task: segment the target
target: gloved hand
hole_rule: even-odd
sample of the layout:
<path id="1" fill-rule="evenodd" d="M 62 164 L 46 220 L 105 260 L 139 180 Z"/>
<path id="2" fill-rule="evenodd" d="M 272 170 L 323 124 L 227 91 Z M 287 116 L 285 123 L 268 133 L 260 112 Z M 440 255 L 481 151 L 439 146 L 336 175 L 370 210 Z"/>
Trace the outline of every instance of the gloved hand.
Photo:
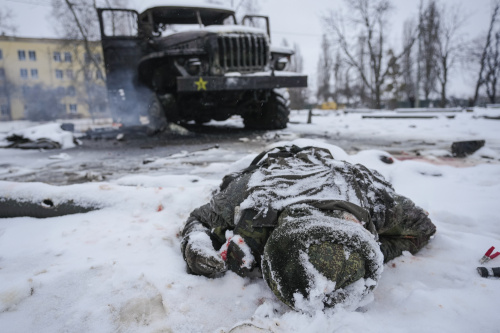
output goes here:
<path id="1" fill-rule="evenodd" d="M 208 276 L 213 276 L 219 273 L 225 272 L 227 270 L 226 265 L 219 253 L 214 250 L 209 236 L 202 232 L 197 232 L 189 235 L 189 238 L 186 246 L 184 250 L 184 257 L 188 266 L 193 274 Z"/>
<path id="2" fill-rule="evenodd" d="M 246 276 L 254 268 L 255 264 L 255 259 L 250 249 L 241 236 L 237 235 L 229 240 L 227 244 L 227 249 L 226 262 L 229 269 L 234 272 L 241 276 Z"/>

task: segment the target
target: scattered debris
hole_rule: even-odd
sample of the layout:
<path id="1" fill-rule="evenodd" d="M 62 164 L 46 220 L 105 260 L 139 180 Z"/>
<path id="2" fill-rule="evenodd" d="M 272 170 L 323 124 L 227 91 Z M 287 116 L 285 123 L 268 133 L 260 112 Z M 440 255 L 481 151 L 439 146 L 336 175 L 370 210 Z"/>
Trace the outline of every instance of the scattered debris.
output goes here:
<path id="1" fill-rule="evenodd" d="M 39 139 L 35 141 L 31 141 L 15 135 L 6 138 L 8 141 L 13 142 L 7 148 L 31 149 L 60 149 L 61 145 L 57 142 L 46 139 Z"/>
<path id="2" fill-rule="evenodd" d="M 155 157 L 150 157 L 143 160 L 143 165 L 149 164 L 154 162 L 158 159 Z"/>
<path id="3" fill-rule="evenodd" d="M 420 174 L 424 176 L 439 177 L 443 176 L 442 173 L 438 172 L 421 171 L 420 173 L 419 171 Z"/>
<path id="4" fill-rule="evenodd" d="M 75 130 L 75 125 L 72 123 L 62 123 L 61 125 L 61 129 L 65 131 L 74 132 Z"/>
<path id="5" fill-rule="evenodd" d="M 190 131 L 183 127 L 174 123 L 169 123 L 168 126 L 168 131 L 169 131 L 175 134 L 185 136 L 190 134 Z"/>
<path id="6" fill-rule="evenodd" d="M 72 159 L 71 158 L 68 154 L 64 153 L 59 153 L 61 154 L 53 155 L 49 156 L 49 159 L 66 160 Z"/>
<path id="7" fill-rule="evenodd" d="M 381 161 L 387 164 L 393 164 L 394 162 L 393 158 L 385 155 L 381 155 L 380 158 Z"/>
<path id="8" fill-rule="evenodd" d="M 5 140 L 9 143 L 3 147 L 5 148 L 34 149 L 52 149 L 71 148 L 81 143 L 73 136 L 71 132 L 63 130 L 59 124 L 53 123 L 40 125 L 20 130 L 12 131 L 5 136 Z"/>
<path id="9" fill-rule="evenodd" d="M 91 129 L 86 132 L 86 138 L 93 140 L 121 140 L 117 137 L 121 134 L 123 138 L 126 134 L 130 134 L 133 136 L 147 136 L 147 126 L 130 126 L 128 127 L 122 127 L 118 128 L 114 127 L 107 127 Z"/>
<path id="10" fill-rule="evenodd" d="M 262 332 L 272 332 L 270 330 L 256 326 L 250 323 L 244 323 L 236 326 L 231 329 L 228 333 L 243 333 Z M 278 326 L 278 323 L 275 324 Z"/>
<path id="11" fill-rule="evenodd" d="M 85 179 L 89 180 L 90 181 L 95 181 L 100 182 L 98 181 L 102 181 L 106 178 L 101 174 L 96 172 L 90 171 L 85 174 Z"/>
<path id="12" fill-rule="evenodd" d="M 149 127 L 144 125 L 132 126 L 125 126 L 115 127 L 117 126 L 98 128 L 92 129 L 87 131 L 85 138 L 92 140 L 112 140 L 123 141 L 127 138 L 148 137 L 161 134 L 166 133 L 183 136 L 189 135 L 192 133 L 185 128 L 179 125 L 172 123 L 171 122 L 163 132 L 157 131 L 152 131 Z"/>
<path id="13" fill-rule="evenodd" d="M 485 267 L 477 267 L 478 274 L 482 277 L 486 278 L 491 277 L 500 277 L 500 267 L 489 268 Z"/>
<path id="14" fill-rule="evenodd" d="M 489 261 L 494 259 L 500 255 L 500 252 L 497 251 L 497 252 L 493 254 L 494 249 L 495 251 L 495 246 L 491 246 L 482 257 L 480 260 L 480 263 L 483 264 L 489 262 Z"/>
<path id="15" fill-rule="evenodd" d="M 485 145 L 485 140 L 472 140 L 470 141 L 461 141 L 453 142 L 451 148 L 452 155 L 455 157 L 465 157 L 475 152 L 481 148 Z"/>
<path id="16" fill-rule="evenodd" d="M 215 145 L 207 147 L 208 148 L 204 148 L 197 150 L 200 151 L 208 151 L 212 149 L 218 149 L 220 148 L 219 144 L 215 144 Z"/>

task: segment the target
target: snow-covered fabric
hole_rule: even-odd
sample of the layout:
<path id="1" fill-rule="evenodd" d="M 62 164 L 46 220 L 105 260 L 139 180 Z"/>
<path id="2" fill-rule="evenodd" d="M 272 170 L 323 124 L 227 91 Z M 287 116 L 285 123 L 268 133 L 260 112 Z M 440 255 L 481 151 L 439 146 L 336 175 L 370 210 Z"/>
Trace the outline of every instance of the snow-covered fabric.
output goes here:
<path id="1" fill-rule="evenodd" d="M 254 209 L 258 211 L 259 215 L 266 216 L 270 208 L 276 211 L 281 211 L 286 207 L 296 203 L 305 202 L 317 202 L 334 201 L 347 202 L 358 207 L 352 213 L 365 223 L 369 222 L 370 215 L 374 223 L 383 224 L 386 207 L 392 204 L 393 188 L 380 174 L 361 165 L 353 165 L 344 161 L 335 160 L 327 149 L 312 147 L 293 154 L 298 148 L 289 147 L 287 148 L 277 148 L 267 154 L 261 167 L 254 172 L 248 182 L 248 196 L 241 204 L 240 209 Z"/>
<path id="2" fill-rule="evenodd" d="M 291 307 L 302 311 L 311 312 L 328 307 L 338 306 L 352 310 L 365 300 L 374 288 L 381 275 L 383 268 L 383 256 L 373 234 L 367 231 L 360 223 L 335 217 L 328 212 L 323 212 L 302 203 L 290 209 L 291 211 L 273 232 L 266 244 L 262 261 L 263 276 L 270 287 L 279 299 Z M 326 252 L 319 249 L 326 244 Z"/>
<path id="3" fill-rule="evenodd" d="M 193 211 L 188 219 L 182 234 L 182 253 L 192 272 L 199 275 L 214 276 L 221 271 L 206 272 L 204 268 L 198 271 L 192 263 L 199 259 L 203 262 L 214 262 L 213 251 L 192 252 L 192 236 L 203 230 L 211 236 L 212 244 L 226 260 L 227 268 L 242 276 L 253 276 L 260 273 L 269 240 L 274 238 L 283 223 L 295 228 L 294 235 L 302 235 L 307 238 L 296 242 L 275 242 L 272 251 L 279 262 L 289 254 L 289 262 L 280 269 L 268 255 L 265 271 L 268 284 L 283 302 L 296 309 L 308 307 L 304 304 L 322 304 L 329 307 L 343 303 L 349 308 L 353 308 L 364 299 L 375 286 L 384 260 L 390 260 L 406 251 L 414 253 L 424 246 L 435 231 L 435 227 L 422 210 L 414 205 L 409 199 L 397 195 L 390 184 L 385 181 L 381 175 L 362 166 L 334 159 L 329 151 L 325 148 L 288 146 L 276 148 L 260 155 L 243 171 L 226 176 L 219 191 L 209 203 Z M 333 270 L 343 271 L 341 275 L 329 275 L 320 269 L 308 259 L 310 245 L 324 242 L 345 246 L 353 255 L 351 259 L 317 257 Z M 319 275 L 335 284 L 327 288 L 319 289 L 313 286 Z M 232 231 L 231 236 L 240 235 L 243 247 L 226 238 L 228 229 Z M 321 232 L 312 233 L 310 228 L 322 220 Z M 284 271 L 291 271 L 287 278 L 276 278 Z M 379 235 L 383 246 L 377 245 Z M 362 235 L 370 241 L 360 241 Z M 312 266 L 320 273 L 308 269 Z M 295 299 L 297 293 L 303 296 Z M 317 290 L 325 291 L 316 295 Z M 353 268 L 363 266 L 363 270 Z M 286 293 L 279 291 L 288 288 Z M 361 279 L 365 282 L 357 283 Z"/>

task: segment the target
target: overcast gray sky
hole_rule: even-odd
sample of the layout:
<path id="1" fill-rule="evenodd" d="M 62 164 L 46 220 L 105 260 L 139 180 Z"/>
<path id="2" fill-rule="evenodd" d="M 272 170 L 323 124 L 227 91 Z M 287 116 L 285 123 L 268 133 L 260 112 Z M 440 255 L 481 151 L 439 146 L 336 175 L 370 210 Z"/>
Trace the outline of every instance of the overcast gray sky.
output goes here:
<path id="1" fill-rule="evenodd" d="M 322 15 L 326 14 L 330 9 L 339 10 L 343 8 L 344 0 L 260 0 L 261 14 L 270 15 L 273 44 L 280 44 L 285 37 L 290 44 L 297 43 L 304 58 L 305 66 L 304 72 L 310 76 L 310 86 L 314 86 L 316 80 L 315 75 L 319 52 L 321 36 L 324 31 L 321 20 Z M 18 26 L 17 36 L 28 37 L 57 37 L 50 25 L 50 0 L 0 0 L 0 7 L 11 9 L 15 17 L 15 22 Z M 463 12 L 468 18 L 463 28 L 463 32 L 471 38 L 487 31 L 491 6 L 491 0 L 439 0 L 444 4 L 460 4 Z M 397 49 L 401 46 L 401 33 L 404 20 L 410 17 L 417 17 L 419 0 L 393 0 L 392 2 L 395 8 L 391 20 L 391 30 L 390 45 Z M 449 94 L 463 95 L 472 93 L 474 83 L 471 74 L 457 69 L 452 75 L 452 83 Z M 170 3 L 174 1 L 178 4 L 193 2 L 193 0 L 158 0 L 150 1 L 130 0 L 133 7 L 143 6 L 148 3 Z M 222 3 L 231 4 L 231 0 L 217 0 Z M 236 5 L 241 0 L 232 0 Z"/>

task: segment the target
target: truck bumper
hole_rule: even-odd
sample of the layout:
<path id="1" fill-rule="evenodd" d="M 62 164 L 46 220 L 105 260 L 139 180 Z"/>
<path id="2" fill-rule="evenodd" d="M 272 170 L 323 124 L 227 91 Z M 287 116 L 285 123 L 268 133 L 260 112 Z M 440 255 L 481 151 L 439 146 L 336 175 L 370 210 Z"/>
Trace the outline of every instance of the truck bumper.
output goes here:
<path id="1" fill-rule="evenodd" d="M 307 76 L 299 75 L 291 75 L 287 73 L 287 75 L 278 75 L 274 76 L 270 75 L 251 75 L 229 76 L 223 76 L 219 77 L 215 76 L 187 77 L 181 77 L 177 78 L 177 92 L 184 92 L 217 91 L 240 90 L 264 90 L 287 87 L 292 88 L 307 87 Z"/>

